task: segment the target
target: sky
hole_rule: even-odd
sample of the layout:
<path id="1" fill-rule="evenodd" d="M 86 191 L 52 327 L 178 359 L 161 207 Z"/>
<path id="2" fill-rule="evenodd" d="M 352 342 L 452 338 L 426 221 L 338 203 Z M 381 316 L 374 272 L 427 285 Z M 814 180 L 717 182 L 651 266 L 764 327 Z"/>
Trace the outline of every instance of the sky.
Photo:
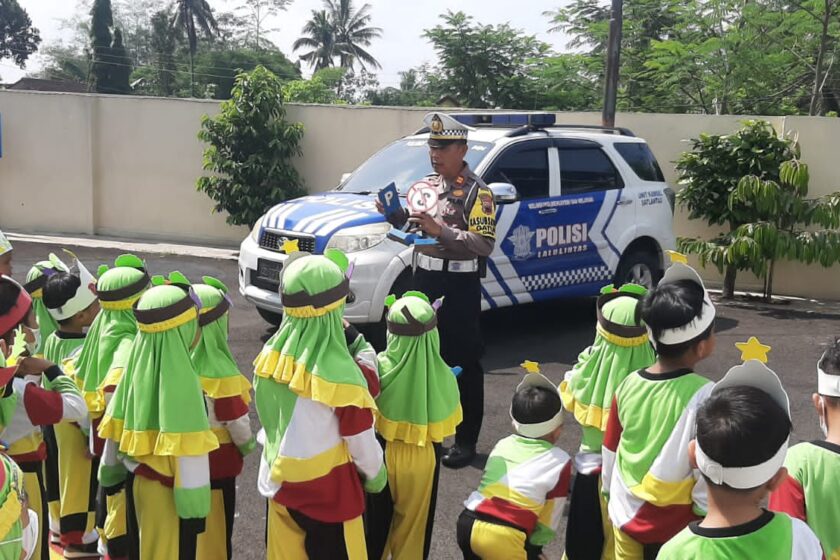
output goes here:
<path id="1" fill-rule="evenodd" d="M 549 21 L 542 13 L 568 3 L 570 0 L 416 0 L 366 0 L 371 6 L 372 24 L 383 29 L 383 36 L 371 44 L 370 51 L 383 67 L 377 73 L 381 86 L 399 86 L 399 72 L 426 62 L 435 63 L 435 54 L 431 46 L 421 35 L 424 29 L 436 26 L 440 15 L 447 10 L 460 10 L 475 17 L 478 22 L 485 24 L 507 23 L 539 38 L 560 51 L 566 42 L 562 34 L 547 32 Z M 59 41 L 62 36 L 61 21 L 74 16 L 81 9 L 77 0 L 17 0 L 27 11 L 34 24 L 41 32 L 42 46 Z M 291 47 L 313 10 L 322 8 L 322 0 L 294 0 L 290 7 L 270 24 L 280 30 L 268 35 L 292 61 L 298 60 Z M 0 60 L 0 82 L 12 83 L 30 71 L 36 71 L 40 65 L 37 57 L 31 57 L 26 70 L 20 70 L 8 60 Z M 209 0 L 214 10 L 231 11 L 237 4 L 237 0 Z M 362 5 L 362 0 L 356 0 L 355 5 Z"/>

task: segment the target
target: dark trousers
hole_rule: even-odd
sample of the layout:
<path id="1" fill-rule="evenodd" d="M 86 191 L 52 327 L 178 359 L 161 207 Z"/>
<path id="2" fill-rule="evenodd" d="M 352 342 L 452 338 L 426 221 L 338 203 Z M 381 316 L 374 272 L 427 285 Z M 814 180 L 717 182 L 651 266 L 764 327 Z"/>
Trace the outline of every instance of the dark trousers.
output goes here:
<path id="1" fill-rule="evenodd" d="M 481 429 L 484 409 L 484 372 L 480 361 L 484 350 L 480 328 L 481 298 L 479 273 L 441 272 L 424 270 L 418 267 L 415 271 L 413 279 L 414 289 L 427 295 L 431 301 L 444 297 L 444 302 L 438 313 L 438 327 L 441 344 L 441 354 L 445 362 L 452 367 L 461 366 L 462 371 L 458 378 L 458 383 L 463 414 L 463 421 L 457 428 L 456 443 L 468 446 L 475 446 Z"/>
<path id="2" fill-rule="evenodd" d="M 601 560 L 605 539 L 603 531 L 599 493 L 599 479 L 600 473 L 590 474 L 575 473 L 572 483 L 568 522 L 566 530 L 566 555 L 569 560 Z"/>
<path id="3" fill-rule="evenodd" d="M 367 551 L 369 560 L 381 559 L 386 547 L 394 513 L 394 501 L 390 487 L 387 483 L 382 492 L 374 494 L 366 493 L 366 507 L 364 515 Z M 431 497 L 429 504 L 424 546 L 423 558 L 428 558 L 435 515 L 442 449 L 441 444 L 433 442 L 435 457 L 435 467 Z M 377 438 L 384 449 L 389 444 L 381 438 Z M 390 465 L 385 466 L 389 469 L 394 468 Z"/>

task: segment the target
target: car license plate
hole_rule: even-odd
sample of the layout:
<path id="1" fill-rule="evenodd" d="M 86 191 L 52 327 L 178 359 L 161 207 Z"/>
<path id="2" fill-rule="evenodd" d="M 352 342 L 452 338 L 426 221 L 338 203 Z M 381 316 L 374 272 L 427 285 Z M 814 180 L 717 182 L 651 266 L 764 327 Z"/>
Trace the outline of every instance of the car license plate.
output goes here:
<path id="1" fill-rule="evenodd" d="M 279 284 L 280 280 L 280 275 L 283 267 L 283 263 L 259 259 L 258 262 L 257 276 L 260 278 L 270 282 Z"/>

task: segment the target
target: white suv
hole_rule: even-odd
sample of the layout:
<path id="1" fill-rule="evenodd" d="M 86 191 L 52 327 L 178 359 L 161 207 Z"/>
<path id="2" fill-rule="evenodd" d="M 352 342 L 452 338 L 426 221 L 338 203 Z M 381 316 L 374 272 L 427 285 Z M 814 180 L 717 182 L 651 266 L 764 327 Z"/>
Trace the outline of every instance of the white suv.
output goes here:
<path id="1" fill-rule="evenodd" d="M 555 115 L 536 113 L 455 113 L 451 116 L 475 128 L 470 134 L 467 162 L 494 192 L 498 204 L 496 242 L 482 286 L 482 304 L 485 309 L 572 296 L 595 295 L 604 284 L 632 281 L 652 286 L 662 274 L 664 250 L 673 249 L 675 241 L 672 229 L 674 196 L 646 142 L 625 129 L 553 124 Z M 411 248 L 387 237 L 390 227 L 374 209 L 377 192 L 393 181 L 402 195 L 412 183 L 431 173 L 427 143 L 428 129 L 393 142 L 374 155 L 333 190 L 280 203 L 265 214 L 242 243 L 239 260 L 239 290 L 269 322 L 278 323 L 282 313 L 277 281 L 285 258 L 283 243 L 296 239 L 301 250 L 320 253 L 331 246 L 343 250 L 356 263 L 345 316 L 353 323 L 377 323 L 383 318 L 385 296 L 410 289 Z"/>

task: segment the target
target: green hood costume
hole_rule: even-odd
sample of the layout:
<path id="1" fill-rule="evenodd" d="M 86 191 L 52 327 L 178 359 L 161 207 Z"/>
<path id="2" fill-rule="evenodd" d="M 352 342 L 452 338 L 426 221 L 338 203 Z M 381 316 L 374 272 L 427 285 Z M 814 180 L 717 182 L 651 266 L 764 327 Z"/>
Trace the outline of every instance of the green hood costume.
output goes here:
<path id="1" fill-rule="evenodd" d="M 122 379 L 105 413 L 99 432 L 101 437 L 119 442 L 119 451 L 133 458 L 202 455 L 217 448 L 219 444 L 209 425 L 202 389 L 190 357 L 190 348 L 194 343 L 198 334 L 198 299 L 183 276 L 173 272 L 169 281 L 178 285 L 158 285 L 145 292 L 134 306 L 139 331 L 132 345 Z"/>
<path id="2" fill-rule="evenodd" d="M 0 560 L 19 560 L 22 550 L 20 539 L 23 533 L 22 525 L 20 520 L 22 508 L 23 484 L 23 475 L 16 463 L 3 452 L 0 456 Z"/>
<path id="3" fill-rule="evenodd" d="M 42 299 L 43 295 L 43 289 L 50 274 L 57 271 L 55 264 L 48 260 L 38 262 L 28 271 L 24 287 L 32 298 L 32 305 L 40 331 L 41 337 L 41 341 L 34 355 L 42 355 L 47 340 L 58 328 L 57 322 L 52 316 L 44 304 Z"/>
<path id="4" fill-rule="evenodd" d="M 204 283 L 192 286 L 201 303 L 199 322 L 201 329 L 201 337 L 198 344 L 191 352 L 194 367 L 198 374 L 204 392 L 213 399 L 232 397 L 241 397 L 247 405 L 250 401 L 250 383 L 241 373 L 228 345 L 230 300 L 227 294 L 228 288 L 219 280 L 209 277 L 203 277 Z"/>
<path id="5" fill-rule="evenodd" d="M 260 406 L 259 385 L 264 379 L 287 385 L 296 395 L 333 407 L 355 406 L 361 408 L 377 409 L 375 403 L 368 390 L 365 378 L 348 350 L 342 320 L 346 297 L 349 289 L 349 280 L 345 275 L 349 265 L 346 256 L 338 250 L 327 250 L 323 256 L 294 252 L 285 263 L 282 276 L 281 298 L 284 306 L 284 318 L 278 330 L 265 345 L 255 361 L 255 392 L 258 410 Z"/>
<path id="6" fill-rule="evenodd" d="M 89 329 L 86 342 L 81 352 L 68 368 L 82 391 L 92 417 L 97 419 L 105 412 L 105 402 L 104 387 L 119 384 L 132 344 L 138 329 L 132 307 L 146 290 L 150 282 L 143 261 L 134 255 L 122 255 L 115 260 L 115 268 L 100 267 L 97 288 L 101 310 Z"/>
<path id="7" fill-rule="evenodd" d="M 605 287 L 596 303 L 597 313 L 596 335 L 593 344 L 582 352 L 573 368 L 567 373 L 560 385 L 561 395 L 565 408 L 573 413 L 583 430 L 582 449 L 599 453 L 608 421 L 608 414 L 616 388 L 630 373 L 652 365 L 656 358 L 645 328 L 636 319 L 636 309 L 641 297 L 647 292 L 642 286 L 626 285 L 617 290 L 612 286 Z"/>
<path id="8" fill-rule="evenodd" d="M 386 300 L 389 310 L 387 317 L 388 331 L 386 350 L 377 356 L 382 390 L 376 400 L 379 411 L 376 421 L 377 432 L 385 439 L 423 446 L 431 442 L 441 442 L 447 437 L 455 433 L 455 427 L 463 420 L 457 381 L 453 371 L 440 356 L 440 341 L 437 326 L 436 310 L 421 292 L 408 292 L 398 300 L 391 296 Z"/>

